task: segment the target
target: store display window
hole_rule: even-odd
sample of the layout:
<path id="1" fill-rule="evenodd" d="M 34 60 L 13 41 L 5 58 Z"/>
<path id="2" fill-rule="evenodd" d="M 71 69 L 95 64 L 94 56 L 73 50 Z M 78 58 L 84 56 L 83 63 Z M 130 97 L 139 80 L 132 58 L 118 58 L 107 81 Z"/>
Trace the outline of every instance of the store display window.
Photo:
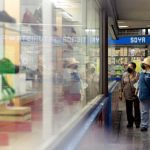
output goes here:
<path id="1" fill-rule="evenodd" d="M 68 124 L 71 119 L 96 97 L 100 94 L 99 80 L 100 76 L 100 37 L 99 33 L 100 29 L 100 9 L 96 0 L 53 0 L 49 1 L 45 0 L 14 0 L 10 2 L 9 0 L 0 0 L 0 74 L 0 149 L 5 148 L 19 150 L 32 150 L 42 147 L 45 142 L 50 141 Z"/>

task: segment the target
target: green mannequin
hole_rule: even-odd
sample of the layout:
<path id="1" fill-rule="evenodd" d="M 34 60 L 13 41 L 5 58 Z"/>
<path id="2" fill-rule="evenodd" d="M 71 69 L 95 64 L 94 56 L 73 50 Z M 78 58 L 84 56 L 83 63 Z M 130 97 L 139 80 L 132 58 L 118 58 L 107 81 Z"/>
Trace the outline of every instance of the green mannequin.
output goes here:
<path id="1" fill-rule="evenodd" d="M 0 74 L 14 74 L 19 72 L 18 66 L 15 66 L 9 59 L 5 58 L 4 58 L 0 60 Z"/>
<path id="2" fill-rule="evenodd" d="M 14 65 L 9 59 L 5 58 L 4 58 L 0 60 L 0 73 L 2 76 L 2 92 L 3 98 L 4 100 L 8 100 L 14 97 L 15 93 L 15 90 L 10 86 L 5 77 L 4 74 L 14 74 L 19 72 L 19 67 Z"/>

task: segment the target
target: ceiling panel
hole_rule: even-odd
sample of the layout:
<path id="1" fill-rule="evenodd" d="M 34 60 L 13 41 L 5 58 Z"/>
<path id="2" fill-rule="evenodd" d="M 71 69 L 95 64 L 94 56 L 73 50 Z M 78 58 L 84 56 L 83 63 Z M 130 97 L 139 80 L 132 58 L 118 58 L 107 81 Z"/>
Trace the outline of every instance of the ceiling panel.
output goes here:
<path id="1" fill-rule="evenodd" d="M 115 0 L 116 6 L 117 15 L 119 22 L 119 25 L 125 26 L 129 26 L 129 28 L 148 28 L 150 25 L 150 0 Z M 120 24 L 120 22 L 121 22 L 123 23 Z"/>

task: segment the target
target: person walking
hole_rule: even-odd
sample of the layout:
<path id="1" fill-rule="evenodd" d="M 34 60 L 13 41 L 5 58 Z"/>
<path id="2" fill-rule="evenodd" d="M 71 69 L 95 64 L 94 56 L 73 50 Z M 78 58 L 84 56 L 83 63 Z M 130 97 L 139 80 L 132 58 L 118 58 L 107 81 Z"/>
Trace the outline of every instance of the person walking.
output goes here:
<path id="1" fill-rule="evenodd" d="M 133 123 L 135 123 L 137 129 L 138 128 L 140 127 L 140 111 L 139 100 L 137 96 L 135 94 L 136 88 L 135 90 L 134 84 L 136 84 L 136 82 L 137 82 L 139 78 L 139 74 L 135 71 L 136 67 L 136 64 L 133 62 L 132 62 L 128 64 L 127 71 L 123 74 L 122 79 L 122 90 L 125 98 L 126 104 L 126 112 L 128 124 L 127 123 L 127 128 L 131 128 L 133 127 Z M 133 105 L 134 107 L 134 117 L 133 114 Z"/>
<path id="2" fill-rule="evenodd" d="M 150 101 L 150 57 L 146 57 L 148 58 L 145 58 L 141 65 L 142 71 L 140 74 L 139 82 L 138 84 L 139 96 L 141 107 L 141 131 L 147 131 L 149 126 L 149 117 Z"/>

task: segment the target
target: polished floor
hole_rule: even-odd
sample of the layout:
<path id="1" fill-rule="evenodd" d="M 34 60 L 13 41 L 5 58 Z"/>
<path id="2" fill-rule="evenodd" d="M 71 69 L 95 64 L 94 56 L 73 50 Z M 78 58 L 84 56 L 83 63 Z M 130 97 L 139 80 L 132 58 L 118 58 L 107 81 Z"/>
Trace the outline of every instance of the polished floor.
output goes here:
<path id="1" fill-rule="evenodd" d="M 120 124 L 117 124 L 120 122 L 115 122 L 115 123 L 112 130 L 110 131 L 105 131 L 102 127 L 101 129 L 99 123 L 96 122 L 91 128 L 87 134 L 84 139 L 81 143 L 79 150 L 101 150 L 150 150 L 150 129 L 146 132 L 141 132 L 139 127 L 138 130 L 135 126 L 131 129 L 126 128 L 127 123 L 126 118 L 125 107 L 125 103 L 121 101 L 120 105 L 121 117 Z"/>

